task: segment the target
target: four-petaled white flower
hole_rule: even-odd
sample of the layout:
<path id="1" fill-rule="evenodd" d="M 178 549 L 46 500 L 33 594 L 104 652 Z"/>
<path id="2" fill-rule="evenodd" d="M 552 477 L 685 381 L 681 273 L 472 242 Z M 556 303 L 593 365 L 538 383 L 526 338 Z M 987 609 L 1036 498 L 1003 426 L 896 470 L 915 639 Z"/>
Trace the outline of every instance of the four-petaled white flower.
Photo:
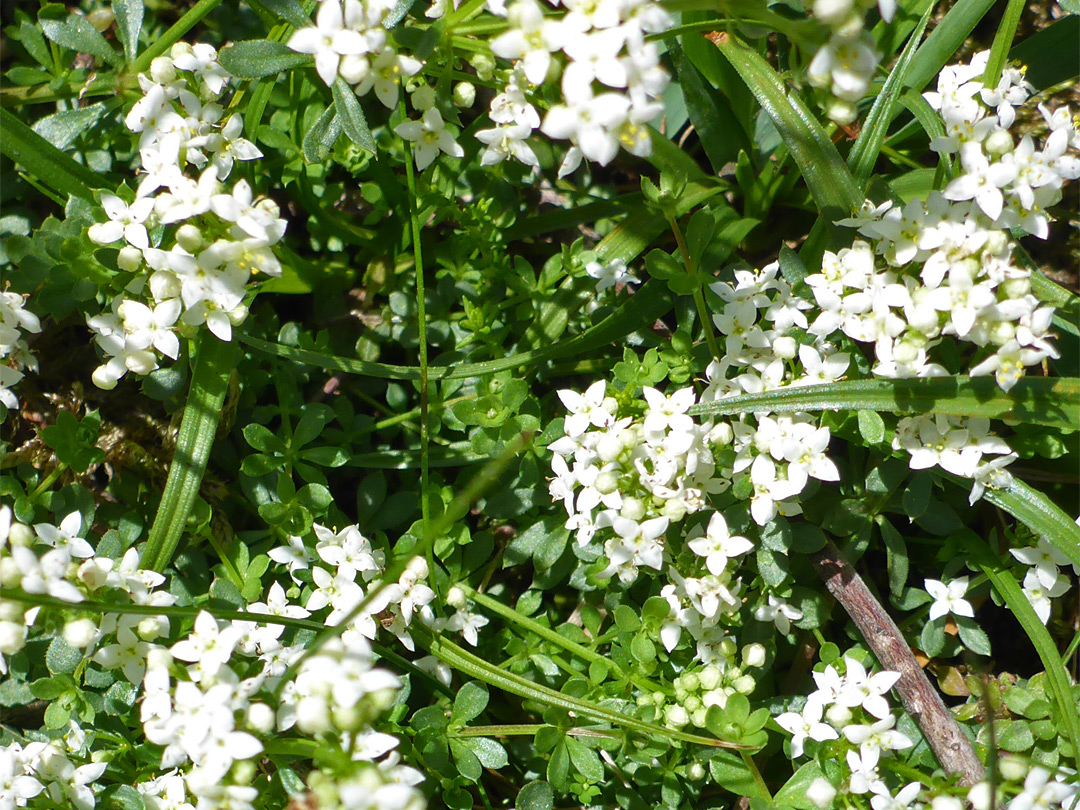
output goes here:
<path id="1" fill-rule="evenodd" d="M 975 616 L 972 606 L 963 598 L 968 588 L 968 577 L 961 577 L 946 584 L 940 581 L 928 579 L 924 581 L 925 589 L 935 601 L 930 607 L 929 620 L 933 621 L 950 613 L 956 616 L 971 618 Z"/>
<path id="2" fill-rule="evenodd" d="M 424 113 L 421 120 L 406 120 L 393 129 L 400 137 L 414 144 L 414 153 L 417 169 L 421 171 L 433 162 L 440 151 L 452 157 L 462 157 L 464 153 L 463 149 L 456 141 L 452 133 L 448 131 L 440 113 L 436 108 L 431 108 Z"/>

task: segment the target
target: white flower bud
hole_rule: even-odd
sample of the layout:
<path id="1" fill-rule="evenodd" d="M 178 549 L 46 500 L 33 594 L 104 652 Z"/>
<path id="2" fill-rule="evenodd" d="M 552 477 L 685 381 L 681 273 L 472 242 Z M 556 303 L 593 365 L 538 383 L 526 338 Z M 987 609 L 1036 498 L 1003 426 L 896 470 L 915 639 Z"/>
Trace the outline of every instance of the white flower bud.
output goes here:
<path id="1" fill-rule="evenodd" d="M 299 700 L 296 708 L 297 718 L 297 726 L 303 731 L 309 734 L 316 734 L 331 728 L 331 715 L 330 708 L 326 700 L 319 696 L 305 696 Z"/>
<path id="2" fill-rule="evenodd" d="M 241 304 L 228 312 L 227 315 L 232 325 L 238 326 L 245 321 L 249 313 L 248 306 Z"/>
<path id="3" fill-rule="evenodd" d="M 347 84 L 354 85 L 362 81 L 370 72 L 370 62 L 364 55 L 346 55 L 341 58 L 338 70 L 339 75 L 345 80 Z"/>
<path id="4" fill-rule="evenodd" d="M 22 604 L 8 600 L 0 600 L 0 621 L 8 621 L 23 624 L 25 624 L 24 616 L 25 610 Z"/>
<path id="5" fill-rule="evenodd" d="M 787 336 L 780 336 L 775 339 L 772 344 L 773 353 L 778 357 L 784 359 L 790 359 L 796 356 L 798 349 L 798 345 L 794 338 Z"/>
<path id="6" fill-rule="evenodd" d="M 189 223 L 185 223 L 178 228 L 176 235 L 176 241 L 182 248 L 190 253 L 196 253 L 203 247 L 204 243 L 202 233 L 198 227 Z"/>
<path id="7" fill-rule="evenodd" d="M 413 106 L 417 111 L 426 111 L 434 107 L 437 101 L 435 90 L 425 83 L 421 85 L 411 94 L 410 99 Z"/>
<path id="8" fill-rule="evenodd" d="M 733 431 L 730 424 L 724 421 L 717 423 L 709 432 L 708 437 L 709 442 L 718 446 L 726 446 L 730 444 L 733 438 Z"/>
<path id="9" fill-rule="evenodd" d="M 763 644 L 755 642 L 744 646 L 742 653 L 743 662 L 745 666 L 757 668 L 764 665 L 766 658 L 766 649 Z"/>
<path id="10" fill-rule="evenodd" d="M 736 641 L 732 638 L 728 637 L 722 640 L 719 646 L 719 648 L 724 657 L 730 660 L 734 658 L 738 650 Z"/>
<path id="11" fill-rule="evenodd" d="M 493 56 L 486 53 L 475 53 L 469 59 L 469 64 L 473 67 L 477 74 L 477 78 L 482 81 L 487 81 L 492 78 L 496 64 Z"/>
<path id="12" fill-rule="evenodd" d="M 827 25 L 841 24 L 851 13 L 854 5 L 852 0 L 816 0 L 813 4 L 813 15 Z"/>
<path id="13" fill-rule="evenodd" d="M 817 807 L 823 810 L 830 807 L 837 792 L 835 787 L 826 779 L 822 777 L 817 777 L 806 790 L 806 797 L 810 801 Z"/>
<path id="14" fill-rule="evenodd" d="M 150 278 L 150 289 L 156 301 L 162 301 L 179 297 L 181 293 L 182 285 L 179 279 L 174 273 L 167 271 L 157 271 Z"/>
<path id="15" fill-rule="evenodd" d="M 826 710 L 825 716 L 829 723 L 835 727 L 840 728 L 847 725 L 851 722 L 852 713 L 850 708 L 838 704 L 834 704 Z"/>
<path id="16" fill-rule="evenodd" d="M 706 707 L 702 706 L 691 713 L 691 721 L 693 725 L 702 728 L 706 727 L 707 709 Z"/>
<path id="17" fill-rule="evenodd" d="M 139 375 L 146 375 L 158 367 L 156 356 L 152 351 L 146 350 L 140 350 L 126 355 L 125 360 L 125 364 L 129 371 Z"/>
<path id="18" fill-rule="evenodd" d="M 167 634 L 169 630 L 169 626 L 167 618 L 163 617 L 151 617 L 149 616 L 142 619 L 137 625 L 136 630 L 138 637 L 144 641 L 151 642 Z"/>
<path id="19" fill-rule="evenodd" d="M 596 490 L 605 495 L 618 491 L 619 476 L 613 471 L 605 471 L 598 475 L 594 484 Z"/>
<path id="20" fill-rule="evenodd" d="M 752 693 L 756 687 L 756 682 L 752 675 L 744 674 L 735 679 L 732 684 L 736 692 L 744 695 L 748 695 Z"/>
<path id="21" fill-rule="evenodd" d="M 945 795 L 940 795 L 933 798 L 930 807 L 931 810 L 963 810 L 963 802 L 957 797 Z"/>
<path id="22" fill-rule="evenodd" d="M 171 57 L 159 56 L 152 60 L 150 67 L 150 74 L 152 79 L 159 84 L 168 84 L 177 80 L 177 73 Z"/>
<path id="23" fill-rule="evenodd" d="M 910 342 L 903 340 L 894 345 L 893 355 L 895 362 L 902 364 L 908 364 L 913 363 L 918 359 L 919 353 L 919 349 Z"/>
<path id="24" fill-rule="evenodd" d="M 468 109 L 474 105 L 476 94 L 476 89 L 474 85 L 468 82 L 460 82 L 453 87 L 452 101 L 454 105 L 460 109 Z"/>
<path id="25" fill-rule="evenodd" d="M 455 585 L 448 590 L 446 597 L 446 605 L 460 610 L 465 608 L 467 603 L 464 591 L 459 587 Z"/>
<path id="26" fill-rule="evenodd" d="M 19 652 L 23 648 L 27 635 L 27 629 L 24 624 L 4 621 L 0 621 L 0 654 L 9 655 L 13 655 Z"/>
<path id="27" fill-rule="evenodd" d="M 1031 284 L 1029 278 L 1023 277 L 1021 278 L 1014 278 L 1006 279 L 999 287 L 1005 294 L 1008 298 L 1013 299 L 1021 298 L 1030 292 Z"/>
<path id="28" fill-rule="evenodd" d="M 999 157 L 1013 150 L 1014 146 L 1011 135 L 1004 129 L 997 129 L 988 136 L 983 145 L 984 151 L 989 155 Z"/>
<path id="29" fill-rule="evenodd" d="M 674 498 L 665 502 L 661 510 L 661 515 L 670 518 L 672 523 L 679 522 L 684 518 L 688 511 L 686 501 L 681 498 Z"/>
<path id="30" fill-rule="evenodd" d="M 35 536 L 30 527 L 23 523 L 19 522 L 12 522 L 9 530 L 8 541 L 11 547 L 29 547 L 35 542 Z"/>
<path id="31" fill-rule="evenodd" d="M 997 345 L 1003 345 L 1014 339 L 1015 335 L 1015 325 L 1007 321 L 998 321 L 991 326 L 990 331 L 990 340 Z"/>
<path id="32" fill-rule="evenodd" d="M 1018 757 L 1011 755 L 1004 755 L 999 758 L 999 771 L 1002 777 L 1006 780 L 1016 782 L 1020 782 L 1024 780 L 1027 775 L 1028 769 L 1026 762 Z"/>
<path id="33" fill-rule="evenodd" d="M 726 705 L 727 699 L 734 691 L 726 687 L 721 687 L 705 693 L 702 696 L 702 702 L 706 707 L 717 706 L 723 709 Z"/>
<path id="34" fill-rule="evenodd" d="M 97 639 L 98 627 L 89 617 L 67 622 L 63 629 L 63 637 L 69 646 L 80 650 L 89 646 Z"/>
<path id="35" fill-rule="evenodd" d="M 13 558 L 9 557 L 0 558 L 0 586 L 7 588 L 16 588 L 20 587 L 23 574 L 18 565 Z"/>
<path id="36" fill-rule="evenodd" d="M 664 713 L 667 724 L 675 727 L 680 728 L 688 724 L 690 720 L 688 713 L 682 706 L 675 704 L 665 708 Z"/>
<path id="37" fill-rule="evenodd" d="M 701 700 L 698 696 L 690 694 L 686 698 L 682 703 L 683 707 L 689 712 L 694 712 L 704 707 Z"/>
<path id="38" fill-rule="evenodd" d="M 633 521 L 641 521 L 645 515 L 645 507 L 642 501 L 633 497 L 628 497 L 623 499 L 620 511 L 620 516 Z"/>
<path id="39" fill-rule="evenodd" d="M 258 732 L 265 734 L 269 733 L 275 727 L 275 713 L 266 703 L 252 703 L 247 710 L 247 722 L 248 726 Z"/>
<path id="40" fill-rule="evenodd" d="M 143 258 L 142 252 L 137 248 L 130 246 L 126 246 L 119 251 L 117 258 L 117 265 L 120 270 L 127 272 L 135 272 L 139 270 L 142 264 Z"/>
<path id="41" fill-rule="evenodd" d="M 680 678 L 682 688 L 688 692 L 696 692 L 700 687 L 700 679 L 696 673 L 687 673 Z"/>
<path id="42" fill-rule="evenodd" d="M 987 238 L 983 248 L 984 252 L 994 255 L 1001 254 L 1008 250 L 1010 243 L 1008 237 L 1003 231 L 997 230 L 992 230 L 987 232 Z"/>
<path id="43" fill-rule="evenodd" d="M 721 678 L 721 672 L 719 668 L 710 664 L 702 669 L 698 674 L 699 685 L 702 690 L 708 691 L 712 691 L 719 685 Z"/>
<path id="44" fill-rule="evenodd" d="M 698 762 L 693 762 L 686 768 L 686 777 L 692 781 L 700 781 L 705 777 L 706 771 L 703 765 Z"/>
<path id="45" fill-rule="evenodd" d="M 193 54 L 193 49 L 190 44 L 182 40 L 180 40 L 173 45 L 170 52 L 170 57 L 174 60 L 179 57 Z"/>
<path id="46" fill-rule="evenodd" d="M 829 119 L 839 124 L 844 125 L 852 123 L 857 117 L 857 112 L 854 104 L 845 100 L 834 98 L 829 101 L 825 109 L 826 114 Z"/>

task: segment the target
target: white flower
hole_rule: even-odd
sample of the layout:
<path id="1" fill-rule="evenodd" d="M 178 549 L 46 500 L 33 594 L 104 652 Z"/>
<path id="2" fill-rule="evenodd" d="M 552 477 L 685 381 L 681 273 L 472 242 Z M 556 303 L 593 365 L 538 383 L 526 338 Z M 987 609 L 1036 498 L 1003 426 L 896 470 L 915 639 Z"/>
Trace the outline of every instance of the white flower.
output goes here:
<path id="1" fill-rule="evenodd" d="M 40 541 L 51 547 L 66 549 L 72 557 L 81 558 L 88 558 L 94 556 L 94 548 L 81 536 L 82 520 L 80 513 L 76 511 L 69 514 L 61 522 L 59 528 L 49 524 L 35 524 L 34 529 Z"/>
<path id="2" fill-rule="evenodd" d="M 772 621 L 779 632 L 786 635 L 790 632 L 790 621 L 797 621 L 803 617 L 802 611 L 790 605 L 785 601 L 769 593 L 768 604 L 759 606 L 754 610 L 754 618 L 759 621 Z"/>
<path id="3" fill-rule="evenodd" d="M 958 616 L 972 618 L 974 614 L 973 607 L 962 597 L 967 593 L 968 583 L 968 577 L 961 577 L 946 584 L 940 581 L 926 579 L 924 583 L 926 591 L 933 597 L 934 601 L 930 608 L 929 619 L 933 621 L 950 613 Z"/>
<path id="4" fill-rule="evenodd" d="M 697 556 L 706 558 L 706 566 L 712 574 L 719 575 L 726 569 L 729 558 L 745 554 L 753 549 L 753 543 L 745 537 L 730 535 L 726 521 L 722 513 L 714 512 L 709 522 L 705 535 L 688 541 L 687 545 Z"/>
<path id="5" fill-rule="evenodd" d="M 603 428 L 612 425 L 616 419 L 605 403 L 606 382 L 601 380 L 592 384 L 583 395 L 569 389 L 562 389 L 557 392 L 558 397 L 570 413 L 564 420 L 564 430 L 567 436 L 572 438 L 582 435 L 590 425 Z"/>
<path id="6" fill-rule="evenodd" d="M 186 51 L 177 55 L 174 49 L 173 63 L 175 67 L 183 70 L 195 72 L 205 83 L 208 89 L 216 95 L 221 93 L 230 75 L 218 64 L 216 51 L 210 44 L 198 43 L 185 49 Z"/>
<path id="7" fill-rule="evenodd" d="M 843 733 L 849 742 L 860 746 L 860 750 L 864 752 L 870 749 L 887 750 L 895 750 L 909 748 L 914 744 L 907 736 L 894 729 L 896 718 L 890 714 L 871 725 L 848 725 L 843 728 Z"/>
<path id="8" fill-rule="evenodd" d="M 400 123 L 394 130 L 401 138 L 414 143 L 414 152 L 417 169 L 421 171 L 433 162 L 440 150 L 451 157 L 463 157 L 464 151 L 447 129 L 440 113 L 435 107 L 425 112 L 421 121 L 410 120 Z"/>
<path id="9" fill-rule="evenodd" d="M 117 196 L 106 192 L 101 192 L 101 204 L 109 218 L 108 222 L 91 225 L 86 235 L 95 243 L 104 245 L 113 243 L 122 238 L 135 247 L 145 249 L 149 247 L 148 233 L 144 224 L 154 208 L 154 199 L 141 198 L 129 205 Z"/>
<path id="10" fill-rule="evenodd" d="M 838 739 L 839 735 L 835 729 L 822 721 L 823 705 L 820 701 L 810 699 L 807 702 L 801 713 L 791 712 L 783 713 L 774 718 L 779 726 L 793 735 L 791 741 L 791 758 L 795 759 L 803 755 L 805 741 L 807 738 L 818 741 L 833 740 Z"/>
<path id="11" fill-rule="evenodd" d="M 146 669 L 146 659 L 152 645 L 139 639 L 130 627 L 120 626 L 117 632 L 117 642 L 99 649 L 93 656 L 93 660 L 107 669 L 121 668 L 128 681 L 137 686 L 141 685 Z"/>
<path id="12" fill-rule="evenodd" d="M 597 281 L 596 292 L 601 293 L 610 288 L 620 284 L 640 284 L 640 280 L 627 270 L 625 263 L 620 259 L 614 259 L 606 263 L 602 264 L 596 261 L 590 262 L 586 265 L 586 271 L 588 275 Z"/>
<path id="13" fill-rule="evenodd" d="M 399 54 L 387 45 L 370 64 L 370 68 L 356 87 L 356 94 L 360 96 L 366 95 L 373 87 L 376 96 L 383 105 L 389 109 L 394 109 L 397 104 L 400 83 L 403 77 L 414 76 L 424 67 L 421 62 L 411 57 Z"/>
<path id="14" fill-rule="evenodd" d="M 337 76 L 339 66 L 342 56 L 363 54 L 367 51 L 367 44 L 358 32 L 345 27 L 345 22 L 339 0 L 323 0 L 316 16 L 316 26 L 299 29 L 290 37 L 287 46 L 296 52 L 314 55 L 317 73 L 327 86 L 332 86 Z"/>
<path id="15" fill-rule="evenodd" d="M 1044 586 L 1037 570 L 1033 568 L 1028 570 L 1023 583 L 1023 593 L 1028 599 L 1040 620 L 1044 625 L 1048 622 L 1052 609 L 1051 598 L 1062 595 L 1069 590 L 1070 585 L 1067 577 L 1060 574 L 1051 587 Z"/>

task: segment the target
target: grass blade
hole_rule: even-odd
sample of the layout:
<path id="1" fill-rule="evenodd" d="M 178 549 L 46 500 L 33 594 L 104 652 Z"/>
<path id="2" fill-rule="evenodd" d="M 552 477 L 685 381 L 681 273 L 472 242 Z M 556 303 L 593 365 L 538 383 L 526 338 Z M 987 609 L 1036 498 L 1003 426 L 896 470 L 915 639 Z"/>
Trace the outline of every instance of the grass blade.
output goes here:
<path id="1" fill-rule="evenodd" d="M 729 35 L 717 43 L 721 51 L 738 72 L 774 123 L 800 169 L 818 209 L 832 218 L 846 214 L 858 207 L 864 200 L 862 191 L 825 130 L 794 91 L 785 86 L 775 71 L 762 56 Z"/>
<path id="2" fill-rule="evenodd" d="M 94 201 L 93 189 L 109 187 L 109 183 L 101 176 L 58 149 L 19 120 L 6 109 L 0 109 L 0 152 L 22 167 L 30 174 L 64 196 L 71 195 Z"/>
<path id="3" fill-rule="evenodd" d="M 907 78 L 905 85 L 919 91 L 935 78 L 944 66 L 954 59 L 957 52 L 978 23 L 994 4 L 997 0 L 958 0 L 932 32 L 916 53 L 914 65 Z"/>
<path id="4" fill-rule="evenodd" d="M 1008 58 L 1008 53 L 1011 49 L 1021 15 L 1026 6 L 1026 0 L 1009 0 L 1001 22 L 995 35 L 986 69 L 982 78 L 983 84 L 988 87 L 996 87 Z"/>
<path id="5" fill-rule="evenodd" d="M 986 500 L 1017 518 L 1041 537 L 1045 538 L 1069 558 L 1073 564 L 1080 565 L 1080 527 L 1058 506 L 1048 496 L 1015 478 L 1013 484 L 1009 488 L 993 490 L 987 489 L 984 495 Z"/>
<path id="6" fill-rule="evenodd" d="M 188 397 L 165 489 L 145 546 L 142 551 L 140 565 L 146 569 L 160 572 L 169 564 L 175 552 L 192 506 L 198 493 L 218 424 L 233 365 L 234 343 L 226 343 L 206 332 L 198 340 L 198 349 Z"/>
<path id="7" fill-rule="evenodd" d="M 1071 430 L 1080 429 L 1080 378 L 1024 377 L 1008 392 L 1001 391 L 992 377 L 972 378 L 958 376 L 935 378 L 892 380 L 882 379 L 847 381 L 821 385 L 789 387 L 764 393 L 735 396 L 694 406 L 689 413 L 716 416 L 762 411 L 779 412 L 834 410 L 870 410 L 905 414 L 928 413 L 1011 420 Z"/>
<path id="8" fill-rule="evenodd" d="M 1042 623 L 1011 572 L 1007 568 L 1001 558 L 982 542 L 972 536 L 967 546 L 971 556 L 980 569 L 987 575 L 994 589 L 1004 601 L 1031 641 L 1042 662 L 1045 669 L 1048 692 L 1057 706 L 1057 715 L 1064 724 L 1074 751 L 1080 751 L 1080 713 L 1072 696 L 1069 676 L 1061 660 L 1060 654 L 1047 629 Z"/>

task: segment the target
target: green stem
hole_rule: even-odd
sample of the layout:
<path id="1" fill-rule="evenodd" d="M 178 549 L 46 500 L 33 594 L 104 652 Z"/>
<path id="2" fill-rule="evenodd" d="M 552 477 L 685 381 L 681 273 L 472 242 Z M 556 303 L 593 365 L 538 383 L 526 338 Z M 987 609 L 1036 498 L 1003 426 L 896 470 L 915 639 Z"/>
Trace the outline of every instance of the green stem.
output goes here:
<path id="1" fill-rule="evenodd" d="M 200 0 L 189 10 L 146 50 L 135 61 L 131 67 L 131 72 L 135 74 L 146 71 L 154 59 L 164 54 L 192 28 L 201 21 L 215 8 L 220 4 L 223 0 Z"/>
<path id="2" fill-rule="evenodd" d="M 466 584 L 460 582 L 459 587 L 474 601 L 491 612 L 555 644 L 587 661 L 604 665 L 620 680 L 631 683 L 648 692 L 662 691 L 661 687 L 637 676 L 626 674 L 613 660 L 600 654 L 589 648 L 570 640 L 553 630 L 488 596 L 477 591 Z"/>
<path id="3" fill-rule="evenodd" d="M 746 749 L 740 744 L 693 734 L 647 722 L 587 701 L 571 697 L 528 680 L 467 651 L 439 635 L 434 634 L 426 628 L 419 626 L 414 629 L 419 645 L 443 662 L 474 678 L 511 694 L 570 711 L 581 717 L 586 717 L 645 735 L 649 738 L 663 737 L 715 748 Z"/>
<path id="4" fill-rule="evenodd" d="M 429 497 L 429 445 L 430 441 L 428 416 L 429 398 L 428 357 L 426 331 L 426 312 L 424 271 L 415 173 L 413 159 L 411 144 L 406 162 L 407 185 L 410 199 L 410 218 L 416 282 L 420 378 L 419 382 L 420 408 L 421 490 L 421 515 L 423 527 L 423 537 L 429 572 L 429 581 L 438 593 L 439 588 L 435 573 L 434 544 L 432 540 Z"/>
<path id="5" fill-rule="evenodd" d="M 176 550 L 192 506 L 198 493 L 218 425 L 233 365 L 235 343 L 222 341 L 206 331 L 196 338 L 198 350 L 188 396 L 174 454 L 163 496 L 141 555 L 141 565 L 146 569 L 160 572 L 170 563 Z"/>
<path id="6" fill-rule="evenodd" d="M 539 729 L 552 727 L 548 724 L 506 724 L 498 725 L 471 726 L 447 733 L 448 737 L 497 737 L 520 736 L 533 736 Z M 613 739 L 619 739 L 622 735 L 617 732 L 601 729 L 574 727 L 560 730 L 562 734 L 579 737 Z"/>
<path id="7" fill-rule="evenodd" d="M 58 462 L 57 466 L 43 479 L 29 496 L 29 500 L 33 501 L 51 486 L 68 467 L 66 463 L 62 462 Z"/>
<path id="8" fill-rule="evenodd" d="M 713 325 L 706 306 L 700 283 L 694 289 L 693 296 L 699 319 L 702 324 L 706 342 L 714 359 L 719 360 L 722 356 L 719 349 L 713 329 Z M 696 268 L 693 264 L 683 233 L 676 219 L 672 214 L 668 214 L 667 218 L 674 235 L 687 272 L 692 277 L 696 276 Z"/>
<path id="9" fill-rule="evenodd" d="M 759 789 L 769 801 L 771 803 L 773 797 L 752 757 L 748 751 L 741 751 L 740 754 L 744 762 L 750 770 Z"/>

